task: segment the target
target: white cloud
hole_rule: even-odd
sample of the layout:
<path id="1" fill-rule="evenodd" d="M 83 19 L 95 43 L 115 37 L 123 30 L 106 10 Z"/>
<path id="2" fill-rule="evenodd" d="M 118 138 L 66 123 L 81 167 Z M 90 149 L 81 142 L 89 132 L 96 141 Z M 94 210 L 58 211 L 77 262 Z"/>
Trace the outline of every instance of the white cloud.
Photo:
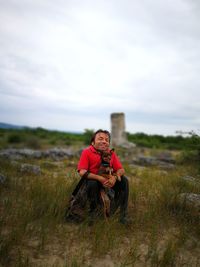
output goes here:
<path id="1" fill-rule="evenodd" d="M 162 2 L 158 1 L 151 2 L 147 1 L 74 1 L 20 1 L 8 0 L 2 4 L 0 15 L 0 32 L 1 36 L 0 49 L 0 121 L 31 125 L 70 130 L 81 130 L 89 128 L 109 127 L 110 119 L 110 113 L 119 111 L 127 113 L 127 130 L 132 131 L 158 132 L 173 134 L 175 127 L 192 128 L 199 128 L 200 97 L 198 72 L 200 59 L 199 44 L 200 40 L 199 31 L 199 12 L 195 5 L 195 1 L 191 2 L 182 0 Z"/>

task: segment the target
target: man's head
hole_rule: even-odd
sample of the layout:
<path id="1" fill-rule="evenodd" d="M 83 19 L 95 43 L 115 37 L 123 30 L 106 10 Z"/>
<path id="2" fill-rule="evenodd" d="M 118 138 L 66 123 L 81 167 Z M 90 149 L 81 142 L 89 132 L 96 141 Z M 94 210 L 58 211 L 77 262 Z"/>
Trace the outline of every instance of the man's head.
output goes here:
<path id="1" fill-rule="evenodd" d="M 109 147 L 110 143 L 110 134 L 109 132 L 105 130 L 100 129 L 94 133 L 91 139 L 91 144 L 97 149 L 101 151 L 107 151 Z"/>

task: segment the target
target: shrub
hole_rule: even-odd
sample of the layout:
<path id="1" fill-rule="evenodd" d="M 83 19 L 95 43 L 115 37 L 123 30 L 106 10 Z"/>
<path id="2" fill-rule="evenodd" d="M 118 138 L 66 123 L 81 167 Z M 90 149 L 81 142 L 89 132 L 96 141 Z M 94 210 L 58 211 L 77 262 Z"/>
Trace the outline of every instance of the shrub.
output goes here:
<path id="1" fill-rule="evenodd" d="M 11 133 L 8 137 L 8 141 L 7 139 L 8 143 L 21 143 L 22 142 L 22 138 L 20 134 L 16 133 Z"/>
<path id="2" fill-rule="evenodd" d="M 26 145 L 30 148 L 34 149 L 38 149 L 41 148 L 41 144 L 39 139 L 36 137 L 33 136 L 29 137 L 26 141 Z"/>
<path id="3" fill-rule="evenodd" d="M 85 129 L 83 136 L 84 134 L 84 143 L 87 145 L 89 145 L 92 137 L 94 133 L 94 130 L 90 129 Z"/>
<path id="4" fill-rule="evenodd" d="M 191 137 L 189 138 L 188 139 L 188 145 L 187 149 L 185 149 L 181 156 L 180 161 L 180 163 L 184 163 L 195 164 L 197 165 L 199 174 L 200 174 L 200 163 L 199 165 L 200 159 L 200 135 L 197 134 L 193 131 L 189 132 L 183 133 L 181 134 L 187 134 Z"/>

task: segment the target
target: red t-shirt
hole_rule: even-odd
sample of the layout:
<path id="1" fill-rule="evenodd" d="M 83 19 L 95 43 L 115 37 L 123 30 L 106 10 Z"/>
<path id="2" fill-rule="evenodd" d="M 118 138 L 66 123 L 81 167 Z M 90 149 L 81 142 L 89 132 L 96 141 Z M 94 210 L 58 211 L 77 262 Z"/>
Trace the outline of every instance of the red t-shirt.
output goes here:
<path id="1" fill-rule="evenodd" d="M 101 164 L 101 155 L 92 145 L 85 149 L 84 149 L 81 155 L 78 165 L 78 171 L 80 171 L 82 169 L 84 169 L 92 173 L 97 174 Z M 114 172 L 115 172 L 119 169 L 121 169 L 123 168 L 121 163 L 118 158 L 115 152 L 113 152 L 111 156 L 110 165 L 110 167 L 112 167 Z"/>

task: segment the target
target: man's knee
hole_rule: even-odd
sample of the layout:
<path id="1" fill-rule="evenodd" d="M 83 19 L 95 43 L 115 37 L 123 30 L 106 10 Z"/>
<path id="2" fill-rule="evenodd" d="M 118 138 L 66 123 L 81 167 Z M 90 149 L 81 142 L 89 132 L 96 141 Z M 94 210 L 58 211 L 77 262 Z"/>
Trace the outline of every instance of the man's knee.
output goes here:
<path id="1" fill-rule="evenodd" d="M 125 184 L 128 184 L 129 183 L 128 178 L 124 175 L 122 175 L 121 178 L 121 182 Z"/>
<path id="2" fill-rule="evenodd" d="M 87 186 L 89 191 L 97 191 L 99 188 L 99 182 L 95 180 L 88 180 L 87 182 Z"/>

